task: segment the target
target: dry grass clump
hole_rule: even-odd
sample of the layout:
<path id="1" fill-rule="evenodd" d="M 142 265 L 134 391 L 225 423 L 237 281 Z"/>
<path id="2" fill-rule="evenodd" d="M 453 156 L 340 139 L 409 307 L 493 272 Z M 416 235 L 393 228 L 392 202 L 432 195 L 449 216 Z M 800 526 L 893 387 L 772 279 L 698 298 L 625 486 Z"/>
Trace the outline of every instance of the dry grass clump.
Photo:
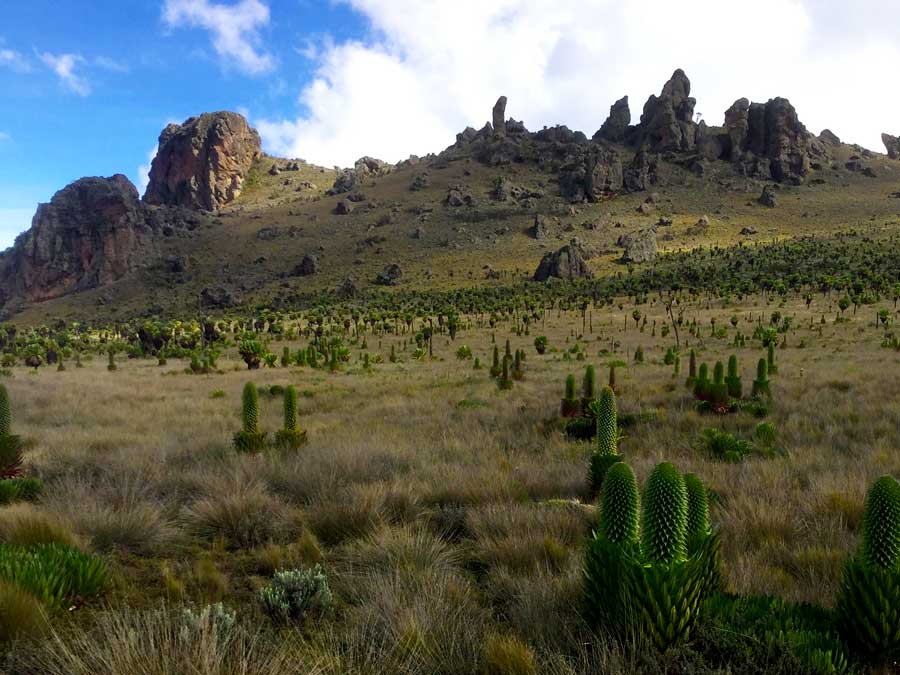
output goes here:
<path id="1" fill-rule="evenodd" d="M 26 675 L 169 675 L 190 673 L 194 675 L 285 675 L 290 672 L 311 675 L 323 672 L 314 661 L 307 661 L 291 641 L 273 639 L 262 633 L 248 630 L 240 624 L 219 621 L 213 613 L 206 615 L 194 611 L 195 619 L 188 619 L 182 610 L 164 608 L 145 611 L 121 610 L 100 613 L 93 626 L 65 625 L 54 628 L 45 649 L 23 650 L 17 657 L 14 671 Z"/>
<path id="2" fill-rule="evenodd" d="M 13 584 L 0 581 L 0 645 L 16 639 L 33 639 L 41 637 L 48 628 L 48 624 L 45 611 L 39 600 L 26 591 Z"/>
<path id="3" fill-rule="evenodd" d="M 0 509 L 0 543 L 27 546 L 39 544 L 58 543 L 73 546 L 78 546 L 79 542 L 65 521 L 55 515 L 42 511 L 39 507 L 28 504 L 17 504 Z"/>
<path id="4" fill-rule="evenodd" d="M 187 531 L 192 535 L 210 542 L 222 539 L 231 548 L 251 548 L 272 542 L 284 541 L 297 532 L 297 524 L 286 505 L 268 492 L 264 484 L 258 480 L 246 479 L 233 474 L 211 476 L 205 488 L 206 496 L 201 497 L 183 509 L 182 516 Z"/>

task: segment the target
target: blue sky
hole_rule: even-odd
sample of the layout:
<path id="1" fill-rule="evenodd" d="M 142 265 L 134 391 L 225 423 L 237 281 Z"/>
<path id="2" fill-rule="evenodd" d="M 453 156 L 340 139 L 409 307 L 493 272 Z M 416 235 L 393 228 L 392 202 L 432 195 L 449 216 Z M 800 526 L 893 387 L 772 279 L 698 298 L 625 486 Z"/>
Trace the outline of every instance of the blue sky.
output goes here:
<path id="1" fill-rule="evenodd" d="M 172 27 L 163 20 L 163 3 L 159 0 L 32 0 L 28 2 L 4 2 L 0 15 L 0 214 L 0 246 L 10 245 L 15 235 L 28 227 L 37 202 L 48 201 L 55 191 L 81 176 L 124 173 L 138 184 L 140 165 L 145 164 L 163 125 L 203 111 L 223 109 L 260 110 L 274 116 L 303 113 L 296 95 L 315 70 L 315 62 L 300 53 L 308 40 L 327 33 L 339 41 L 363 35 L 367 19 L 341 4 L 293 2 L 271 3 L 271 11 L 278 11 L 278 19 L 258 28 L 258 51 L 270 54 L 271 67 L 262 73 L 249 73 L 239 64 L 219 58 L 204 28 Z M 71 79 L 63 78 L 53 69 L 65 53 L 75 56 Z"/>
<path id="2" fill-rule="evenodd" d="M 561 122 L 591 135 L 602 123 L 612 102 L 628 93 L 634 120 L 645 101 L 680 66 L 691 79 L 698 110 L 709 123 L 721 124 L 724 111 L 740 96 L 759 101 L 786 95 L 814 134 L 827 127 L 844 139 L 882 152 L 880 132 L 900 134 L 900 91 L 885 74 L 900 72 L 900 4 L 894 0 L 858 0 L 854 4 L 822 0 L 755 0 L 751 10 L 745 0 L 693 0 L 690 11 L 668 0 L 365 0 L 2 0 L 0 7 L 0 248 L 29 226 L 35 205 L 80 176 L 125 173 L 140 188 L 162 127 L 208 110 L 230 109 L 244 113 L 262 135 L 264 149 L 275 155 L 303 158 L 319 164 L 347 166 L 364 154 L 391 161 L 442 150 L 464 126 L 483 126 L 498 95 L 508 96 L 507 113 L 534 129 Z M 747 49 L 734 48 L 735 30 Z"/>

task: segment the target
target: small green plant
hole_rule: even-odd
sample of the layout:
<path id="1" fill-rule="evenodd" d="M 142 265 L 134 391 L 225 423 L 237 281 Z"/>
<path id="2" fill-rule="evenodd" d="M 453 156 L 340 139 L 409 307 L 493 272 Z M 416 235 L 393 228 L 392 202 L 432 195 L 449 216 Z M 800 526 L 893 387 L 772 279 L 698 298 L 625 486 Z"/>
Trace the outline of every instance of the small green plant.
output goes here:
<path id="1" fill-rule="evenodd" d="M 510 365 L 511 357 L 505 354 L 502 361 L 501 375 L 497 380 L 498 389 L 505 390 L 511 389 L 513 385 L 513 381 L 510 375 Z"/>
<path id="2" fill-rule="evenodd" d="M 316 564 L 312 569 L 298 569 L 282 570 L 275 573 L 270 582 L 258 592 L 258 599 L 264 612 L 274 620 L 284 622 L 301 620 L 322 615 L 330 611 L 332 603 L 332 595 L 327 578 L 320 565 Z"/>
<path id="3" fill-rule="evenodd" d="M 66 609 L 98 596 L 106 587 L 108 575 L 106 565 L 100 558 L 83 553 L 67 545 L 54 543 L 23 546 L 9 544 L 0 544 L 0 581 L 13 583 L 49 605 L 57 608 Z"/>
<path id="4" fill-rule="evenodd" d="M 19 478 L 12 478 L 0 479 L 0 505 L 10 504 L 19 501 L 37 501 L 43 490 L 43 483 L 40 479 L 28 477 L 21 477 Z"/>
<path id="5" fill-rule="evenodd" d="M 502 369 L 500 362 L 499 353 L 499 347 L 495 344 L 493 348 L 492 364 L 489 373 L 492 378 L 496 378 L 500 377 Z"/>
<path id="6" fill-rule="evenodd" d="M 117 370 L 117 365 L 115 359 L 115 348 L 111 346 L 108 350 L 108 362 L 107 367 L 108 371 L 112 372 Z"/>
<path id="7" fill-rule="evenodd" d="M 266 353 L 266 349 L 258 340 L 252 339 L 245 339 L 240 343 L 238 351 L 241 357 L 245 362 L 249 370 L 258 369 L 263 358 Z"/>
<path id="8" fill-rule="evenodd" d="M 254 453 L 263 450 L 266 446 L 266 433 L 259 430 L 259 396 L 257 387 L 251 382 L 247 382 L 244 387 L 242 395 L 242 430 L 236 433 L 234 437 L 234 448 L 240 452 Z"/>
<path id="9" fill-rule="evenodd" d="M 471 359 L 473 355 L 471 348 L 466 345 L 461 345 L 456 352 L 456 358 L 460 360 L 466 360 Z"/>
<path id="10" fill-rule="evenodd" d="M 693 390 L 697 376 L 697 364 L 696 353 L 694 349 L 691 349 L 689 356 L 689 373 L 686 382 L 686 387 Z"/>
<path id="11" fill-rule="evenodd" d="M 700 446 L 707 452 L 719 460 L 729 462 L 739 462 L 754 452 L 754 445 L 749 441 L 737 438 L 729 433 L 711 427 L 703 430 L 700 435 Z"/>
<path id="12" fill-rule="evenodd" d="M 539 336 L 535 338 L 534 343 L 535 349 L 538 354 L 543 355 L 546 351 L 548 344 L 548 338 L 545 336 Z"/>
<path id="13" fill-rule="evenodd" d="M 276 433 L 276 445 L 281 448 L 291 450 L 295 450 L 302 446 L 307 440 L 306 432 L 299 429 L 297 416 L 298 412 L 298 400 L 296 388 L 291 384 L 284 389 L 283 403 L 284 407 L 284 427 Z"/>
<path id="14" fill-rule="evenodd" d="M 776 362 L 775 353 L 775 345 L 774 341 L 768 343 L 767 360 L 768 373 L 771 375 L 777 374 L 778 371 Z"/>

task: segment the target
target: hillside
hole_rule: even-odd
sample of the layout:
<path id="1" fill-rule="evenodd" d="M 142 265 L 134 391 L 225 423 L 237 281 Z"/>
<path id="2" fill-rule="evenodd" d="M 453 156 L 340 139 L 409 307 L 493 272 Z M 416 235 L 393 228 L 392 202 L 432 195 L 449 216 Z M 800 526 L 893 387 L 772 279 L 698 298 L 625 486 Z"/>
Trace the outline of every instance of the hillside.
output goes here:
<path id="1" fill-rule="evenodd" d="M 769 141 L 741 153 L 723 146 L 735 132 L 728 124 L 741 100 L 727 113 L 725 130 L 693 123 L 689 81 L 678 70 L 659 96 L 647 102 L 640 123 L 608 131 L 622 111 L 620 100 L 593 141 L 562 126 L 530 135 L 520 122 L 507 121 L 504 133 L 467 130 L 442 153 L 389 166 L 371 159 L 342 174 L 297 160 L 271 157 L 242 148 L 248 168 L 233 199 L 223 199 L 213 211 L 198 210 L 196 197 L 161 206 L 145 206 L 147 225 L 134 236 L 143 246 L 121 273 L 101 275 L 54 298 L 37 297 L 6 306 L 19 322 L 43 322 L 50 319 L 123 318 L 144 314 L 220 313 L 238 306 L 267 305 L 275 300 L 332 290 L 342 283 L 364 294 L 388 265 L 397 264 L 403 274 L 392 287 L 424 290 L 488 284 L 501 285 L 531 277 L 543 255 L 575 239 L 595 276 L 623 272 L 621 235 L 653 229 L 660 254 L 703 246 L 727 246 L 805 235 L 823 235 L 855 228 L 895 231 L 900 221 L 900 161 L 839 142 L 829 131 L 816 138 L 806 131 L 789 105 L 788 125 L 766 119 Z M 7 263 L 5 291 L 10 298 L 21 274 Z M 254 135 L 240 116 L 225 113 L 227 124 Z M 339 175 L 350 178 L 352 190 L 331 194 Z M 772 208 L 759 199 L 766 185 L 777 202 Z M 176 132 L 167 128 L 160 139 L 160 148 Z M 641 160 L 639 185 L 630 173 Z M 671 116 L 657 109 L 668 100 Z M 785 161 L 766 158 L 784 152 Z M 752 137 L 752 104 L 747 116 Z"/>

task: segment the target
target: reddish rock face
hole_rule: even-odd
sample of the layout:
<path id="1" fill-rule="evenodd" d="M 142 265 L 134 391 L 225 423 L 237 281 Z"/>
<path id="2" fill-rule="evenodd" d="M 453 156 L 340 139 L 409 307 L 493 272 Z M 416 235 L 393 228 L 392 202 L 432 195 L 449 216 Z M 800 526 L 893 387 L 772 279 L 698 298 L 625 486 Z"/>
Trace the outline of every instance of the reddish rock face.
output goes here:
<path id="1" fill-rule="evenodd" d="M 261 155 L 260 137 L 243 116 L 232 112 L 215 112 L 190 118 L 180 125 L 174 124 L 167 126 L 159 137 L 159 149 L 152 163 L 147 190 L 143 198 L 148 204 L 181 206 L 193 209 L 215 210 L 231 202 L 239 196 L 247 174 L 254 160 Z"/>
<path id="2" fill-rule="evenodd" d="M 140 201 L 137 190 L 124 175 L 116 175 L 110 178 L 83 178 L 56 193 L 50 203 L 39 206 L 30 229 L 18 237 L 13 248 L 2 257 L 0 271 L 3 300 L 16 296 L 32 301 L 40 301 L 60 296 L 70 292 L 101 286 L 117 280 L 132 270 L 141 253 L 151 244 L 148 213 Z"/>

